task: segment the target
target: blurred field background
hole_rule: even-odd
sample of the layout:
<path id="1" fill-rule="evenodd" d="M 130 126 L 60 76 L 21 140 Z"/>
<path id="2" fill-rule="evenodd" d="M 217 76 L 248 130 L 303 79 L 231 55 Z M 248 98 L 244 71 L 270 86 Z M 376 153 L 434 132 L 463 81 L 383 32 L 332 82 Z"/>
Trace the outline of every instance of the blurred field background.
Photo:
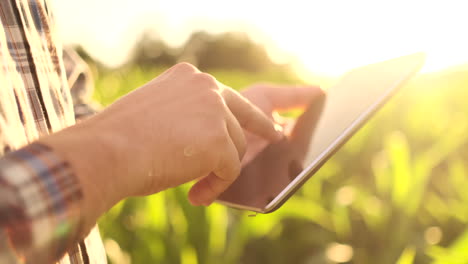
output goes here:
<path id="1" fill-rule="evenodd" d="M 249 217 L 249 213 L 234 210 L 215 204 L 207 208 L 190 206 L 186 198 L 187 186 L 144 198 L 133 198 L 119 204 L 101 219 L 100 224 L 109 257 L 112 263 L 314 263 L 468 263 L 468 177 L 468 147 L 468 70 L 462 66 L 435 73 L 423 74 L 414 79 L 327 163 L 283 208 L 272 214 Z M 165 70 L 156 57 L 154 62 L 135 62 L 120 69 L 111 71 L 99 70 L 95 98 L 105 106 Z M 230 70 L 207 67 L 206 70 L 223 82 L 235 88 L 242 88 L 255 81 L 296 84 L 303 82 L 285 68 L 267 64 L 266 69 L 256 72 L 234 67 Z M 238 51 L 237 57 L 246 63 L 250 54 Z M 211 53 L 216 59 L 225 60 L 221 54 Z M 151 56 L 141 54 L 137 57 L 150 60 Z M 330 86 L 335 80 L 321 79 Z"/>
<path id="2" fill-rule="evenodd" d="M 110 263 L 117 264 L 137 263 L 200 264 L 255 264 L 259 263 L 284 264 L 340 263 L 457 264 L 468 263 L 468 58 L 462 57 L 463 49 L 457 49 L 463 41 L 441 34 L 445 41 L 441 48 L 443 52 L 430 54 L 432 70 L 427 70 L 412 80 L 380 111 L 292 198 L 280 209 L 272 214 L 251 216 L 249 212 L 236 211 L 217 204 L 207 207 L 192 207 L 187 201 L 186 195 L 189 185 L 144 198 L 132 198 L 120 203 L 103 216 L 99 223 Z M 122 64 L 110 67 L 83 43 L 75 47 L 89 63 L 96 78 L 95 99 L 105 106 L 153 78 L 178 61 L 187 61 L 212 74 L 220 81 L 236 89 L 241 89 L 256 81 L 289 84 L 314 83 L 326 88 L 332 86 L 341 71 L 364 62 L 349 59 L 379 54 L 373 59 L 401 54 L 402 50 L 379 49 L 350 55 L 338 72 L 304 72 L 304 64 L 298 65 L 294 59 L 280 62 L 274 60 L 263 44 L 253 40 L 250 34 L 227 29 L 221 32 L 193 31 L 183 44 L 175 47 L 160 37 L 156 30 L 142 31 Z M 457 31 L 450 25 L 431 32 L 432 40 L 437 40 L 440 32 Z M 337 58 L 330 58 L 336 64 L 340 59 L 340 48 L 334 45 L 328 55 L 335 49 Z M 398 42 L 400 46 L 411 45 L 411 37 L 405 35 L 407 41 Z M 418 22 L 419 17 L 413 12 L 408 16 Z M 416 36 L 427 28 L 420 28 L 412 33 Z M 455 58 L 465 63 L 446 62 Z"/>

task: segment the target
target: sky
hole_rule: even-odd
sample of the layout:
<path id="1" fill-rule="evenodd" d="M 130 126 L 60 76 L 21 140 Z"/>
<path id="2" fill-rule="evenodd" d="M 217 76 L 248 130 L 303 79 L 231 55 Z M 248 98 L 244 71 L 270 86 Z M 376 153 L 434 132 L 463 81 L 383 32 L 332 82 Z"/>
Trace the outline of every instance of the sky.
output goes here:
<path id="1" fill-rule="evenodd" d="M 468 64 L 468 1 L 437 1 L 395 0 L 389 1 L 367 0 L 281 0 L 238 0 L 234 1 L 212 0 L 184 1 L 180 0 L 52 0 L 59 32 L 65 44 L 80 44 L 90 52 L 92 56 L 110 66 L 117 66 L 125 61 L 130 50 L 141 33 L 150 28 L 171 45 L 181 46 L 193 31 L 202 30 L 217 33 L 234 30 L 247 32 L 255 41 L 264 44 L 275 59 L 279 61 L 289 61 L 291 56 L 303 64 L 310 72 L 331 75 L 339 75 L 355 67 L 420 51 L 427 52 L 428 58 L 424 71 L 436 71 L 453 65 Z"/>

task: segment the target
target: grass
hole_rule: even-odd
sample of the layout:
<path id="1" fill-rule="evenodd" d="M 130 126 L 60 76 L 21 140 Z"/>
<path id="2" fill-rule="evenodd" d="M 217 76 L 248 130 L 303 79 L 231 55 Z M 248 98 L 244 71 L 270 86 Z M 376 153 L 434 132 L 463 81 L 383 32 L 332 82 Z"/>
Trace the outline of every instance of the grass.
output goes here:
<path id="1" fill-rule="evenodd" d="M 249 213 L 234 210 L 215 204 L 207 208 L 190 206 L 186 199 L 187 185 L 145 198 L 131 198 L 118 204 L 99 221 L 111 263 L 181 263 L 188 264 L 233 263 L 334 263 L 338 261 L 345 263 L 398 263 L 402 264 L 421 263 L 468 263 L 468 179 L 467 175 L 468 149 L 468 72 L 452 70 L 418 77 L 412 81 L 344 146 L 301 190 L 278 211 L 272 214 L 249 217 Z M 95 98 L 105 106 L 118 98 L 161 73 L 164 69 L 143 69 L 134 67 L 98 77 Z M 213 75 L 222 82 L 235 88 L 241 88 L 253 82 L 296 83 L 301 81 L 285 73 L 274 72 L 258 74 L 214 70 Z"/>

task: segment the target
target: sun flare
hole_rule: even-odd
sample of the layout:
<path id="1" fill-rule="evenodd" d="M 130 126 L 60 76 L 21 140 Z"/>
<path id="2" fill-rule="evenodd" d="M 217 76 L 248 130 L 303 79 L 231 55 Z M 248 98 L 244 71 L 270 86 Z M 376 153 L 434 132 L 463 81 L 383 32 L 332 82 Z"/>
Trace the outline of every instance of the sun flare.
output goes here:
<path id="1" fill-rule="evenodd" d="M 80 43 L 100 60 L 109 65 L 117 65 L 123 62 L 137 35 L 146 28 L 154 27 L 160 36 L 170 44 L 179 45 L 195 30 L 204 30 L 212 32 L 220 32 L 232 30 L 245 31 L 251 35 L 253 39 L 264 44 L 276 58 L 288 58 L 285 54 L 294 56 L 309 72 L 335 76 L 355 67 L 420 51 L 426 52 L 428 59 L 423 71 L 436 71 L 454 65 L 468 63 L 468 40 L 466 32 L 468 23 L 463 1 L 409 1 L 405 0 L 383 1 L 345 1 L 333 0 L 311 1 L 294 0 L 286 1 L 216 1 L 212 0 L 198 1 L 184 1 L 118 0 L 119 4 L 111 4 L 112 0 L 80 0 L 55 0 L 56 14 L 65 43 Z M 106 19 L 102 19 L 102 13 L 106 14 Z"/>

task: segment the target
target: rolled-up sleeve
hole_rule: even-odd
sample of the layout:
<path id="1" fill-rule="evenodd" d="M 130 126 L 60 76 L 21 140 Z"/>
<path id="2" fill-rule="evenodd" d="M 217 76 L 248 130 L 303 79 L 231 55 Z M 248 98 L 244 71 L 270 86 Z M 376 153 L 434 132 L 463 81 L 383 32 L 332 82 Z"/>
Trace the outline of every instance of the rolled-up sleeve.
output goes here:
<path id="1" fill-rule="evenodd" d="M 0 159 L 0 263 L 22 263 L 24 259 L 28 259 L 27 263 L 43 263 L 58 259 L 72 243 L 77 241 L 79 230 L 80 206 L 82 198 L 82 193 L 78 182 L 69 165 L 46 146 L 39 144 L 32 144 L 19 150 L 9 153 Z M 29 256 L 34 256 L 34 261 L 29 260 Z"/>

